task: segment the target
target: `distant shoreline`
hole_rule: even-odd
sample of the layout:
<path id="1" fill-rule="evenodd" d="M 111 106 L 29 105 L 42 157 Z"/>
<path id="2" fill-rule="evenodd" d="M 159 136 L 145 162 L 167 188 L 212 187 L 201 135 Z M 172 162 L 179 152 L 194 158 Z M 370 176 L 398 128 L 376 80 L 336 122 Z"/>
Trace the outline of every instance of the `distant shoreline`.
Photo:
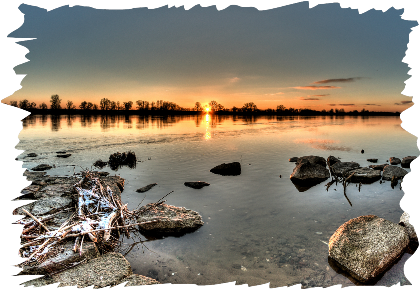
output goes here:
<path id="1" fill-rule="evenodd" d="M 66 109 L 53 110 L 49 109 L 29 109 L 25 111 L 31 112 L 31 115 L 130 115 L 155 116 L 178 115 L 205 115 L 207 112 L 199 111 L 192 111 L 154 110 L 156 111 L 150 110 L 145 111 L 137 110 L 96 110 Z M 224 111 L 215 111 L 208 114 L 216 115 L 249 116 L 400 116 L 400 112 L 360 112 L 356 113 L 354 112 L 334 113 L 314 111 L 288 112 L 266 111 L 240 112 Z"/>

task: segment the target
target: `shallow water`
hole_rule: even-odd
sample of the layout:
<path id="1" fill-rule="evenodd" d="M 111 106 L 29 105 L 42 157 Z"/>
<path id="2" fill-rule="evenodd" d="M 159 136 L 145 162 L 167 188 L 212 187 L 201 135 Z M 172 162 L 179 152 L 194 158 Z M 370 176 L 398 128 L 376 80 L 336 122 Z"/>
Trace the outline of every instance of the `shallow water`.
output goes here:
<path id="1" fill-rule="evenodd" d="M 69 175 L 91 166 L 98 159 L 107 160 L 111 153 L 133 150 L 140 161 L 135 169 L 122 168 L 115 172 L 107 168 L 102 169 L 127 179 L 122 199 L 133 210 L 141 201 L 145 204 L 155 201 L 171 191 L 175 191 L 166 198 L 168 204 L 185 207 L 200 212 L 205 223 L 198 231 L 179 237 L 169 237 L 130 246 L 141 239 L 124 240 L 119 252 L 126 255 L 135 273 L 155 278 L 164 283 L 216 284 L 234 281 L 251 285 L 270 283 L 271 288 L 296 284 L 304 280 L 312 280 L 316 286 L 330 286 L 335 284 L 354 285 L 350 280 L 334 271 L 328 263 L 328 247 L 325 243 L 338 227 L 347 220 L 362 215 L 373 214 L 397 223 L 402 213 L 399 203 L 404 194 L 399 185 L 393 190 L 388 182 L 363 185 L 359 191 L 356 185 L 350 185 L 346 191 L 352 207 L 346 199 L 341 185 L 325 190 L 326 181 L 304 192 L 299 192 L 288 178 L 295 165 L 287 161 L 292 156 L 318 155 L 326 158 L 333 155 L 345 161 L 356 161 L 362 166 L 368 166 L 367 158 L 379 158 L 378 164 L 384 163 L 392 156 L 401 158 L 419 154 L 416 144 L 416 137 L 401 129 L 399 117 L 242 117 L 202 115 L 198 116 L 150 117 L 134 116 L 31 116 L 25 119 L 17 149 L 26 150 L 19 157 L 26 169 L 41 163 L 55 164 L 56 168 L 47 171 L 53 175 Z M 410 255 L 406 253 L 399 263 L 384 275 L 377 285 L 408 284 L 403 273 L 403 264 Z M 235 161 L 242 163 L 241 176 L 223 176 L 212 174 L 209 170 L 216 165 Z M 182 184 L 187 181 L 204 181 L 212 184 L 197 191 Z M 135 190 L 152 183 L 159 184 L 142 195 Z M 66 159 L 56 158 L 56 151 L 65 151 L 73 155 Z M 37 158 L 25 158 L 26 153 L 38 153 Z"/>

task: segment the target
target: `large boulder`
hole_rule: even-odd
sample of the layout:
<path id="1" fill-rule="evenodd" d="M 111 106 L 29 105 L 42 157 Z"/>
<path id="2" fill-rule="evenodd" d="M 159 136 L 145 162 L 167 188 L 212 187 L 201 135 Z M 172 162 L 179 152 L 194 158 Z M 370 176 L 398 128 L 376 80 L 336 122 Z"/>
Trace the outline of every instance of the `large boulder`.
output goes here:
<path id="1" fill-rule="evenodd" d="M 398 158 L 394 157 L 390 157 L 389 161 L 391 165 L 397 165 L 401 163 L 401 160 Z"/>
<path id="2" fill-rule="evenodd" d="M 325 158 L 317 156 L 309 155 L 311 156 L 305 156 L 298 158 L 297 162 L 296 162 L 297 164 L 304 163 L 317 164 L 325 167 L 326 166 L 326 162 Z"/>
<path id="3" fill-rule="evenodd" d="M 337 175 L 338 176 L 343 177 L 347 176 L 349 171 L 359 168 L 360 168 L 360 165 L 358 163 L 354 162 L 336 162 L 335 164 L 331 166 L 331 170 L 332 170 L 331 174 L 333 175 Z"/>
<path id="4" fill-rule="evenodd" d="M 310 162 L 302 161 L 295 167 L 290 177 L 291 181 L 296 185 L 304 187 L 311 187 L 322 182 L 330 177 L 329 170 L 324 166 L 316 163 L 314 164 Z"/>
<path id="5" fill-rule="evenodd" d="M 151 222 L 139 226 L 140 231 L 145 232 L 149 235 L 171 234 L 172 233 L 176 235 L 194 231 L 203 225 L 202 217 L 196 212 L 182 207 L 177 207 L 169 205 L 163 203 L 158 205 L 153 204 L 149 204 L 139 209 L 143 213 L 138 217 L 137 222 Z"/>
<path id="6" fill-rule="evenodd" d="M 410 168 L 410 165 L 413 160 L 417 158 L 416 156 L 406 156 L 408 157 L 404 157 L 401 161 L 401 166 L 404 168 Z"/>
<path id="7" fill-rule="evenodd" d="M 388 165 L 384 167 L 382 179 L 391 181 L 393 178 L 396 179 L 402 179 L 408 172 L 404 169 L 397 166 Z"/>
<path id="8" fill-rule="evenodd" d="M 387 164 L 383 164 L 379 165 L 369 165 L 369 168 L 376 170 L 378 170 L 383 171 L 384 167 L 389 165 Z"/>
<path id="9" fill-rule="evenodd" d="M 409 239 L 403 227 L 391 222 L 373 215 L 368 215 L 352 219 L 341 225 L 331 237 L 329 241 L 329 256 L 336 261 L 338 266 L 360 282 L 365 283 L 373 280 L 392 266 L 404 252 L 409 243 Z"/>
<path id="10" fill-rule="evenodd" d="M 350 175 L 352 175 L 349 181 L 353 183 L 358 183 L 369 184 L 379 180 L 381 177 L 381 171 L 377 170 L 374 170 L 367 167 L 363 167 L 358 169 L 352 170 L 347 173 Z"/>
<path id="11" fill-rule="evenodd" d="M 229 175 L 233 176 L 240 175 L 241 173 L 241 166 L 239 162 L 234 162 L 230 163 L 224 163 L 213 168 L 209 171 L 215 174 L 219 174 L 225 176 Z"/>

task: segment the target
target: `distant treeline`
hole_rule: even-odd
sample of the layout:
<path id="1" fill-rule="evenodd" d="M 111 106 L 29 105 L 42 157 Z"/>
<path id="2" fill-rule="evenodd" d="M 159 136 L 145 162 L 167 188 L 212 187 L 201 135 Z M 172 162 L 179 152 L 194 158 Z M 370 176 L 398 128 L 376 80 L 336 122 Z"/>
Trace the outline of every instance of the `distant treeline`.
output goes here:
<path id="1" fill-rule="evenodd" d="M 194 108 L 184 108 L 172 102 L 160 100 L 150 103 L 147 101 L 137 100 L 133 108 L 134 103 L 131 101 L 126 102 L 112 101 L 106 98 L 101 99 L 99 106 L 91 102 L 83 101 L 77 108 L 72 101 L 68 100 L 64 108 L 61 105 L 61 100 L 58 95 L 52 95 L 50 101 L 50 107 L 44 102 L 37 107 L 36 103 L 30 102 L 26 99 L 19 101 L 10 101 L 10 105 L 32 112 L 39 114 L 148 114 L 152 115 L 167 114 L 200 114 L 204 112 L 209 112 L 219 114 L 241 114 L 264 115 L 303 115 L 307 116 L 324 115 L 379 115 L 383 116 L 387 115 L 398 116 L 400 112 L 376 112 L 363 109 L 361 110 L 346 111 L 343 109 L 337 109 L 323 110 L 319 111 L 305 108 L 303 109 L 287 108 L 282 105 L 277 105 L 276 109 L 258 109 L 256 105 L 252 102 L 246 103 L 240 108 L 234 106 L 229 109 L 214 101 L 204 105 L 196 101 Z"/>

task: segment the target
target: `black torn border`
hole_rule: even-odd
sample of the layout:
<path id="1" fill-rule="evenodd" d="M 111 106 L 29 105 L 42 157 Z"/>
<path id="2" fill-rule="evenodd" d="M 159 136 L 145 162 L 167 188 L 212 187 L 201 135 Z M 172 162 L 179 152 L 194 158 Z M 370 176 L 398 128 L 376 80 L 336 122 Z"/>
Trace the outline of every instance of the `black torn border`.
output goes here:
<path id="1" fill-rule="evenodd" d="M 27 61 L 25 57 L 29 50 L 15 42 L 22 39 L 7 38 L 8 34 L 20 27 L 24 21 L 24 16 L 18 9 L 19 5 L 23 3 L 51 10 L 64 5 L 73 5 L 88 6 L 100 9 L 127 9 L 139 7 L 157 8 L 166 6 L 173 7 L 181 7 L 188 10 L 197 4 L 206 7 L 215 5 L 219 11 L 231 5 L 236 5 L 244 7 L 254 7 L 260 10 L 264 10 L 302 2 L 307 2 L 310 9 L 318 4 L 339 3 L 342 8 L 358 9 L 359 13 L 363 13 L 371 9 L 386 11 L 390 8 L 405 9 L 401 19 L 418 21 L 418 14 L 417 1 L 403 1 L 399 0 L 385 1 L 360 0 L 356 1 L 268 1 L 264 3 L 260 1 L 243 1 L 243 3 L 226 1 L 193 3 L 185 1 L 185 2 L 143 1 L 41 1 L 37 0 L 21 2 L 13 1 L 2 1 L 1 7 L 2 17 L 2 59 L 1 66 L 2 74 L 1 99 L 8 97 L 21 88 L 20 83 L 25 75 L 16 75 L 14 67 Z M 19 284 L 34 277 L 14 277 L 20 270 L 11 266 L 22 261 L 17 254 L 19 248 L 21 227 L 10 224 L 19 219 L 11 213 L 16 204 L 10 201 L 19 195 L 20 190 L 29 184 L 23 176 L 22 162 L 14 160 L 22 151 L 14 149 L 19 141 L 18 136 L 23 127 L 20 120 L 26 117 L 25 112 L 1 102 L 0 106 L 1 128 L 1 191 L 5 197 L 4 202 L 8 203 L 8 209 L 2 209 L 2 221 L 8 224 L 3 230 L 2 246 L 3 250 L 3 269 L 2 273 L 4 285 L 10 288 L 22 288 Z M 401 93 L 408 96 L 412 96 L 414 104 L 401 114 L 402 126 L 407 132 L 420 137 L 420 127 L 417 123 L 420 118 L 420 109 L 416 104 L 416 100 L 420 102 L 414 86 L 419 83 L 417 69 L 419 61 L 415 51 L 420 51 L 418 43 L 419 28 L 417 25 L 410 34 L 408 48 L 402 61 L 411 67 L 408 73 L 412 76 L 405 81 L 406 87 Z M 414 163 L 410 173 L 404 179 L 402 187 L 404 195 L 400 203 L 401 208 L 410 215 L 410 222 L 420 233 L 420 214 L 417 208 L 416 195 L 419 190 L 415 179 L 420 177 L 420 161 Z M 420 262 L 420 253 L 412 255 L 410 259 L 405 263 L 405 275 L 413 285 L 407 287 L 417 287 L 420 283 L 420 274 L 415 274 L 419 272 Z M 245 285 L 238 286 L 233 283 L 228 283 L 215 286 L 223 288 L 245 287 Z M 45 288 L 57 288 L 57 284 L 44 287 Z M 268 288 L 268 283 L 257 287 L 262 288 Z M 301 288 L 299 283 L 290 288 Z M 174 285 L 157 285 L 161 287 L 176 286 Z M 420 150 L 420 141 L 417 139 L 417 146 Z M 184 285 L 179 287 L 191 287 L 195 285 Z M 123 285 L 117 287 L 123 289 Z"/>

